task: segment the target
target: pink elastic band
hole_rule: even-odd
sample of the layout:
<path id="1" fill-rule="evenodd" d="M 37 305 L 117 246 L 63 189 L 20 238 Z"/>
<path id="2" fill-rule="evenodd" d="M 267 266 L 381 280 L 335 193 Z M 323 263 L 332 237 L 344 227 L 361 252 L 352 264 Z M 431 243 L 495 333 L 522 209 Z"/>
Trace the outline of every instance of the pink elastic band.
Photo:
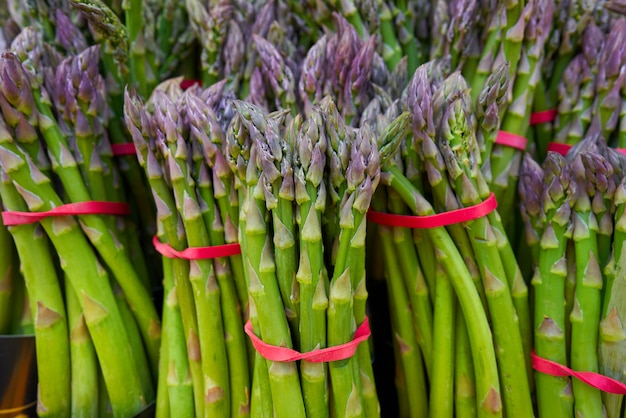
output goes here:
<path id="1" fill-rule="evenodd" d="M 136 155 L 136 148 L 134 144 L 135 143 L 121 143 L 119 144 L 111 144 L 111 147 L 113 155 L 115 156 Z"/>
<path id="2" fill-rule="evenodd" d="M 250 320 L 245 324 L 245 330 L 257 352 L 266 359 L 271 361 L 286 362 L 292 362 L 300 360 L 304 360 L 318 363 L 344 360 L 354 356 L 357 348 L 360 343 L 367 340 L 371 334 L 368 317 L 366 317 L 362 324 L 357 329 L 351 342 L 335 346 L 322 349 L 318 349 L 305 353 L 301 353 L 295 350 L 289 348 L 270 345 L 264 342 L 255 335 Z"/>
<path id="3" fill-rule="evenodd" d="M 153 236 L 153 244 L 156 250 L 162 255 L 169 258 L 176 258 L 190 260 L 210 259 L 231 256 L 241 254 L 241 249 L 238 243 L 220 245 L 205 247 L 191 247 L 181 251 L 177 251 L 169 245 L 160 242 L 157 236 Z"/>
<path id="4" fill-rule="evenodd" d="M 527 144 L 528 140 L 526 138 L 519 135 L 508 132 L 503 131 L 499 131 L 496 138 L 495 143 L 500 145 L 509 147 L 524 151 L 525 151 Z"/>
<path id="5" fill-rule="evenodd" d="M 423 216 L 402 215 L 378 212 L 369 209 L 367 215 L 367 219 L 377 224 L 389 226 L 420 229 L 440 227 L 460 223 L 471 221 L 485 216 L 497 208 L 497 202 L 493 191 L 488 198 L 482 202 L 474 206 L 454 210 L 438 214 Z"/>
<path id="6" fill-rule="evenodd" d="M 550 142 L 547 147 L 547 151 L 550 152 L 555 152 L 561 155 L 565 156 L 569 150 L 572 146 L 568 144 L 552 142 Z"/>
<path id="7" fill-rule="evenodd" d="M 8 211 L 2 212 L 2 218 L 5 226 L 21 225 L 35 223 L 47 217 L 82 215 L 126 215 L 130 213 L 128 204 L 119 202 L 87 201 L 88 202 L 71 203 L 62 205 L 45 212 L 18 212 Z"/>
<path id="8" fill-rule="evenodd" d="M 183 79 L 180 85 L 181 89 L 185 90 L 196 84 L 199 85 L 201 85 L 201 80 Z"/>
<path id="9" fill-rule="evenodd" d="M 567 376 L 572 376 L 589 385 L 604 392 L 622 395 L 626 395 L 626 385 L 618 381 L 603 375 L 597 373 L 584 371 L 578 372 L 572 370 L 565 366 L 538 356 L 533 351 L 531 354 L 533 368 L 537 371 L 548 375 L 564 377 Z"/>
<path id="10" fill-rule="evenodd" d="M 555 120 L 558 113 L 558 109 L 547 110 L 543 111 L 535 112 L 530 115 L 530 122 L 529 120 L 530 125 L 534 125 L 552 122 Z"/>

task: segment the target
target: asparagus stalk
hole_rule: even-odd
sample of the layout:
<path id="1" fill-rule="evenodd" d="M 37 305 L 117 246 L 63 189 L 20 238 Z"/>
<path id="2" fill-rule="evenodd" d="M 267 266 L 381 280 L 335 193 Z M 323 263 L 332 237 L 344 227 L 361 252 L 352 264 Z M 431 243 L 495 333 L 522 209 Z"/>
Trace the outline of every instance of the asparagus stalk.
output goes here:
<path id="1" fill-rule="evenodd" d="M 525 365 L 526 359 L 517 317 L 507 277 L 499 251 L 496 237 L 487 217 L 473 220 L 468 232 L 485 289 L 485 293 L 492 320 L 494 336 L 498 349 L 497 353 L 501 380 L 504 388 L 503 399 L 507 415 L 532 416 L 532 406 L 528 381 Z M 446 164 L 447 171 L 460 202 L 466 206 L 475 205 L 481 202 L 480 193 L 480 172 L 477 165 L 466 162 L 476 161 L 477 145 L 471 123 L 462 100 L 455 100 L 447 109 L 442 122 L 438 145 Z"/>
<path id="2" fill-rule="evenodd" d="M 175 285 L 171 259 L 164 258 L 163 262 L 164 266 L 164 291 L 165 301 L 163 311 L 163 344 L 161 348 L 162 361 L 164 366 L 161 370 L 162 375 L 165 379 L 165 389 L 167 393 L 167 409 L 161 410 L 158 406 L 160 400 L 157 396 L 157 416 L 172 416 L 183 413 L 189 415 L 194 413 L 194 403 L 192 385 L 192 381 L 186 349 L 184 342 L 185 339 L 177 292 Z"/>
<path id="3" fill-rule="evenodd" d="M 574 305 L 570 315 L 571 329 L 571 365 L 574 370 L 598 371 L 598 361 L 596 351 L 601 305 L 601 293 L 603 281 L 599 258 L 597 236 L 598 223 L 591 208 L 592 201 L 587 189 L 600 182 L 608 180 L 612 170 L 610 166 L 601 156 L 587 153 L 576 156 L 571 168 L 576 179 L 578 192 L 572 207 L 572 221 L 574 228 L 572 235 L 575 247 L 576 269 L 576 285 Z M 574 410 L 577 415 L 588 416 L 602 416 L 602 402 L 600 390 L 573 379 Z M 595 170 L 595 179 L 588 178 L 591 170 Z"/>
<path id="4" fill-rule="evenodd" d="M 563 364 L 567 363 L 565 332 L 565 298 L 564 300 L 566 269 L 566 246 L 571 227 L 571 206 L 577 192 L 576 186 L 569 169 L 564 160 L 559 154 L 549 152 L 544 163 L 544 186 L 542 196 L 542 205 L 543 233 L 541 237 L 538 273 L 532 280 L 535 292 L 535 312 L 533 325 L 535 332 L 535 351 L 538 356 Z M 538 410 L 541 415 L 557 414 L 561 416 L 573 416 L 572 391 L 568 377 L 558 377 L 537 373 L 536 377 Z"/>
<path id="5" fill-rule="evenodd" d="M 65 281 L 65 294 L 70 330 L 71 376 L 71 415 L 78 417 L 89 417 L 97 415 L 99 405 L 98 394 L 100 371 L 96 354 L 89 332 L 85 323 L 85 319 L 80 307 L 79 300 L 69 281 Z"/>
<path id="6" fill-rule="evenodd" d="M 393 231 L 388 227 L 380 225 L 378 231 L 378 235 L 383 243 L 382 247 L 385 252 L 384 262 L 388 284 L 394 343 L 399 361 L 397 367 L 403 378 L 403 386 L 413 395 L 406 397 L 409 411 L 425 417 L 428 413 L 428 403 L 426 383 L 426 377 L 420 354 L 423 355 L 420 351 L 416 335 L 419 335 L 419 329 L 414 323 L 401 319 L 410 313 L 406 312 L 412 308 L 407 295 L 407 289 L 398 267 L 401 264 L 394 249 L 398 248 L 393 241 Z M 372 207 L 377 210 L 384 209 L 384 191 L 378 191 L 374 196 Z"/>
<path id="7" fill-rule="evenodd" d="M 0 225 L 0 250 L 3 254 L 7 254 L 0 266 L 0 334 L 4 335 L 9 333 L 11 325 L 12 316 L 12 303 L 15 275 L 15 262 L 18 260 L 15 251 L 15 245 L 11 236 L 8 230 L 4 225 Z"/>
<path id="8" fill-rule="evenodd" d="M 304 120 L 297 135 L 294 156 L 295 200 L 300 209 L 299 221 L 300 231 L 299 238 L 300 260 L 296 277 L 298 281 L 300 293 L 300 344 L 303 351 L 310 351 L 315 348 L 322 348 L 326 346 L 326 310 L 328 306 L 327 285 L 328 275 L 324 263 L 324 252 L 321 227 L 322 217 L 326 203 L 325 185 L 323 181 L 323 176 L 326 163 L 326 137 L 319 131 L 323 129 L 321 115 L 315 110 L 309 119 Z M 307 416 L 328 416 L 327 374 L 328 366 L 321 363 L 302 362 L 301 367 L 302 382 Z"/>
<path id="9" fill-rule="evenodd" d="M 292 347 L 292 341 L 284 311 L 276 277 L 276 270 L 271 239 L 267 234 L 265 194 L 263 190 L 266 186 L 257 160 L 258 150 L 251 136 L 262 135 L 251 126 L 249 131 L 240 128 L 237 136 L 228 134 L 227 139 L 226 152 L 231 168 L 245 186 L 247 190 L 246 200 L 242 209 L 246 217 L 245 233 L 244 263 L 248 271 L 249 283 L 249 293 L 257 308 L 260 329 L 256 330 L 268 344 Z M 293 363 L 286 363 L 267 361 L 269 379 L 274 407 L 278 416 L 304 415 L 304 405 L 296 368 Z"/>
<path id="10" fill-rule="evenodd" d="M 455 366 L 454 370 L 455 376 L 455 413 L 458 418 L 468 418 L 475 417 L 477 413 L 477 406 L 475 388 L 474 368 L 473 370 L 471 347 L 466 324 L 461 310 L 457 309 L 456 327 L 455 334 L 455 357 L 454 362 Z"/>
<path id="11" fill-rule="evenodd" d="M 204 384 L 205 415 L 229 416 L 230 396 L 226 348 L 224 339 L 225 335 L 221 304 L 221 290 L 218 284 L 212 260 L 190 260 L 189 280 L 193 289 L 197 317 Z M 164 93 L 157 91 L 154 97 L 156 133 L 157 144 L 160 148 L 163 159 L 163 164 L 167 165 L 177 209 L 186 233 L 188 244 L 192 247 L 205 247 L 210 245 L 209 235 L 203 219 L 188 165 L 189 146 L 182 137 L 182 121 L 174 104 Z"/>
<path id="12" fill-rule="evenodd" d="M 431 389 L 429 403 L 430 407 L 429 412 L 429 417 L 452 417 L 454 409 L 454 355 L 455 341 L 456 299 L 449 278 L 441 265 L 437 265 L 433 327 L 439 331 L 434 334 L 433 345 L 438 348 L 434 351 L 432 368 Z"/>
<path id="13" fill-rule="evenodd" d="M 153 191 L 154 200 L 157 204 L 157 218 L 162 227 L 168 244 L 178 251 L 183 250 L 187 244 L 179 219 L 175 201 L 169 186 L 166 182 L 165 175 L 156 157 L 154 148 L 156 146 L 152 137 L 154 131 L 153 122 L 145 110 L 141 101 L 136 95 L 132 95 L 127 91 L 125 95 L 125 120 L 137 149 L 137 158 L 140 164 L 144 167 L 148 181 Z M 198 326 L 196 314 L 196 309 L 189 277 L 190 269 L 189 262 L 181 259 L 172 259 L 172 266 L 183 325 L 183 329 L 186 343 L 194 397 L 195 414 L 203 417 L 204 407 L 204 383 L 202 377 L 201 361 L 198 334 Z"/>

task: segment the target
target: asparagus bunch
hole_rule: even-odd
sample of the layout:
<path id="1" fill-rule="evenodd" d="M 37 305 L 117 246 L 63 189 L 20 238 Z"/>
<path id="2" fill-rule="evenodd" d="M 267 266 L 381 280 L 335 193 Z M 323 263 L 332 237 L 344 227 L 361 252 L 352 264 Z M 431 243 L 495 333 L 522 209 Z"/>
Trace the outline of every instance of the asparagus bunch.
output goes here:
<path id="1" fill-rule="evenodd" d="M 501 414 L 527 416 L 533 413 L 529 365 L 531 344 L 528 292 L 498 213 L 466 223 L 415 231 L 412 235 L 404 228 L 379 226 L 381 240 L 386 249 L 384 261 L 390 291 L 393 296 L 392 324 L 396 335 L 396 351 L 406 389 L 399 387 L 397 392 L 414 394 L 399 403 L 406 406 L 405 415 L 429 412 L 433 416 L 469 415 L 476 414 L 488 416 Z M 489 80 L 481 97 L 479 119 L 473 108 L 467 85 L 459 72 L 441 80 L 433 63 L 418 68 L 403 97 L 405 106 L 413 113 L 413 134 L 404 142 L 402 155 L 386 165 L 387 205 L 384 196 L 376 199 L 375 210 L 425 215 L 477 205 L 490 195 L 482 173 L 481 152 L 493 136 L 493 127 L 497 126 L 503 97 L 508 85 L 509 68 L 506 64 Z M 408 309 L 413 312 L 413 326 L 409 328 L 400 317 Z M 421 353 L 426 373 L 415 367 L 414 355 Z M 429 406 L 412 398 L 420 391 L 429 399 Z M 385 118 L 380 116 L 377 121 L 384 124 Z M 386 110 L 393 113 L 393 103 Z"/>
<path id="2" fill-rule="evenodd" d="M 623 156 L 608 148 L 600 136 L 587 138 L 569 151 L 565 158 L 551 151 L 541 167 L 528 156 L 523 162 L 520 192 L 528 240 L 535 269 L 533 281 L 535 308 L 535 350 L 538 356 L 569 366 L 574 370 L 598 372 L 617 379 L 623 379 L 617 371 L 620 353 L 621 329 L 617 299 L 620 292 L 618 260 L 621 246 L 616 222 L 620 219 L 620 182 L 623 177 Z M 622 400 L 621 396 L 601 393 L 599 389 L 573 379 L 537 374 L 538 412 L 542 414 L 601 416 L 604 412 L 609 416 L 621 416 Z"/>
<path id="3" fill-rule="evenodd" d="M 132 417 L 154 399 L 152 380 L 155 376 L 157 359 L 160 334 L 160 322 L 146 287 L 142 284 L 116 231 L 108 227 L 109 220 L 104 215 L 80 215 L 80 225 L 71 217 L 45 218 L 40 223 L 55 249 L 50 254 L 44 238 L 35 238 L 41 258 L 33 264 L 29 238 L 42 232 L 33 226 L 16 227 L 11 231 L 17 244 L 21 246 L 20 255 L 27 274 L 34 318 L 39 318 L 38 333 L 43 339 L 40 353 L 43 387 L 52 387 L 42 393 L 41 414 L 47 413 L 47 402 L 57 413 L 70 414 L 70 408 L 78 414 L 86 406 L 97 405 L 97 364 L 91 361 L 92 373 L 78 368 L 73 376 L 69 374 L 70 355 L 77 355 L 76 364 L 90 364 L 78 344 L 88 345 L 89 336 L 93 342 L 104 382 L 102 392 L 107 394 L 113 414 Z M 82 176 L 76 159 L 70 150 L 68 139 L 75 140 L 90 125 L 84 120 L 78 130 L 62 130 L 52 111 L 46 90 L 23 67 L 15 54 L 6 51 L 0 60 L 1 71 L 2 115 L 7 128 L 3 130 L 3 201 L 9 211 L 48 211 L 66 202 L 79 202 L 93 200 L 87 187 L 89 179 Z M 57 259 L 77 302 L 74 308 L 64 308 L 60 281 L 56 274 Z M 51 179 L 52 171 L 63 187 L 56 189 Z M 79 392 L 86 392 L 85 387 L 92 397 L 86 400 Z M 66 380 L 57 383 L 50 378 Z M 69 388 L 70 376 L 74 384 Z M 58 351 L 49 351 L 58 346 Z"/>
<path id="4" fill-rule="evenodd" d="M 219 149 L 229 120 L 223 113 L 228 111 L 227 95 L 223 96 L 223 85 L 208 90 L 192 89 L 182 95 L 181 89 L 157 89 L 145 107 L 139 97 L 127 93 L 125 117 L 155 197 L 158 201 L 159 239 L 178 251 L 187 247 L 208 247 L 235 241 L 237 227 L 236 204 L 232 205 L 232 192 L 223 186 L 234 183 Z M 250 412 L 250 375 L 248 371 L 248 354 L 242 326 L 248 312 L 242 312 L 240 299 L 246 301 L 245 280 L 240 258 L 164 260 L 166 308 L 163 313 L 167 327 L 162 348 L 160 372 L 168 377 L 160 382 L 158 416 L 177 415 L 180 407 L 197 415 L 220 416 L 247 416 Z M 181 344 L 180 336 L 184 336 L 185 344 Z"/>

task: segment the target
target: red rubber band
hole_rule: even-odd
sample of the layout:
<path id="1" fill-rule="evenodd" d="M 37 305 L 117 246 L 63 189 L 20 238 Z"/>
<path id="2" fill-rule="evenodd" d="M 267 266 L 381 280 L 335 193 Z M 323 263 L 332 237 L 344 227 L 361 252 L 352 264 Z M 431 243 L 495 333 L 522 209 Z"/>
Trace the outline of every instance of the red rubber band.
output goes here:
<path id="1" fill-rule="evenodd" d="M 516 134 L 504 131 L 498 131 L 498 133 L 495 142 L 497 144 L 524 151 L 526 150 L 528 140 L 526 138 Z"/>
<path id="2" fill-rule="evenodd" d="M 565 156 L 569 150 L 572 146 L 568 144 L 552 142 L 550 142 L 547 147 L 547 151 L 550 152 L 555 152 L 563 156 Z"/>
<path id="3" fill-rule="evenodd" d="M 533 351 L 531 354 L 533 368 L 537 371 L 549 375 L 562 377 L 567 376 L 572 376 L 589 385 L 604 392 L 622 395 L 626 395 L 626 385 L 618 381 L 603 375 L 597 373 L 584 371 L 578 372 L 572 370 L 565 366 L 538 356 Z"/>
<path id="4" fill-rule="evenodd" d="M 176 250 L 167 244 L 161 243 L 156 235 L 153 238 L 153 244 L 156 250 L 162 255 L 169 258 L 176 258 L 188 260 L 210 259 L 224 257 L 241 254 L 241 248 L 239 243 L 228 244 L 205 247 L 191 247 L 181 251 Z"/>
<path id="5" fill-rule="evenodd" d="M 558 113 L 558 109 L 547 110 L 543 111 L 535 112 L 530 115 L 530 119 L 529 121 L 530 125 L 535 125 L 552 122 L 555 120 Z"/>
<path id="6" fill-rule="evenodd" d="M 49 211 L 41 212 L 18 212 L 8 211 L 2 212 L 2 219 L 5 226 L 21 225 L 35 223 L 47 217 L 62 216 L 85 215 L 126 215 L 130 213 L 128 204 L 120 202 L 88 201 L 86 202 L 70 203 L 59 206 Z"/>
<path id="7" fill-rule="evenodd" d="M 432 215 L 422 216 L 402 215 L 378 212 L 369 209 L 367 215 L 367 219 L 377 224 L 389 226 L 420 229 L 440 227 L 460 223 L 471 221 L 485 216 L 497 208 L 497 202 L 493 191 L 488 198 L 482 202 L 474 206 L 454 210 L 442 213 Z"/>
<path id="8" fill-rule="evenodd" d="M 118 144 L 111 144 L 111 149 L 114 156 L 136 155 L 136 148 L 134 144 L 135 143 L 122 143 Z"/>
<path id="9" fill-rule="evenodd" d="M 185 90 L 191 87 L 196 84 L 199 85 L 201 85 L 201 80 L 185 79 L 181 81 L 180 85 L 181 89 Z"/>
<path id="10" fill-rule="evenodd" d="M 357 329 L 351 342 L 335 346 L 322 349 L 318 349 L 305 353 L 301 353 L 295 350 L 289 348 L 270 345 L 264 342 L 255 335 L 250 320 L 245 324 L 245 330 L 257 352 L 266 359 L 271 361 L 286 362 L 292 362 L 302 360 L 319 363 L 344 360 L 354 356 L 357 348 L 360 343 L 367 340 L 371 334 L 368 317 L 366 317 L 362 324 Z"/>

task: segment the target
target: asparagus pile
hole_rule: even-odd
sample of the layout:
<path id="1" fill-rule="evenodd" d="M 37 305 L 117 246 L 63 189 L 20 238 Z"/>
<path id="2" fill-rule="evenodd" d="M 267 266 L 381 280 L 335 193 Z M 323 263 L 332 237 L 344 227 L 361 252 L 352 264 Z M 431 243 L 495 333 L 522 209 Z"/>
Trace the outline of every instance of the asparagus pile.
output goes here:
<path id="1" fill-rule="evenodd" d="M 626 146 L 624 35 L 626 23 L 620 1 L 371 1 L 168 1 L 114 0 L 28 1 L 7 0 L 8 17 L 0 13 L 0 49 L 9 48 L 0 61 L 0 145 L 3 208 L 9 211 L 43 211 L 65 203 L 95 200 L 131 202 L 131 216 L 80 215 L 77 225 L 68 216 L 0 229 L 0 244 L 18 249 L 0 269 L 0 331 L 10 309 L 21 330 L 35 329 L 40 367 L 40 414 L 54 414 L 70 406 L 72 413 L 105 414 L 109 404 L 116 415 L 131 415 L 157 396 L 157 415 L 379 415 L 369 344 L 360 344 L 354 357 L 332 362 L 281 362 L 264 359 L 244 337 L 244 322 L 264 342 L 305 352 L 349 342 L 367 315 L 367 269 L 384 271 L 390 299 L 386 306 L 369 306 L 370 314 L 390 310 L 397 372 L 395 376 L 401 415 L 463 416 L 532 415 L 534 383 L 529 351 L 573 367 L 621 378 L 621 171 L 624 163 L 605 145 Z M 556 407 L 586 416 L 604 407 L 616 417 L 622 400 L 565 379 L 536 375 L 538 411 L 542 416 Z M 499 209 L 475 220 L 417 230 L 369 224 L 378 232 L 367 237 L 365 215 L 371 202 L 376 211 L 424 216 L 479 205 L 494 193 Z M 242 254 L 199 260 L 185 248 L 239 244 Z M 524 151 L 543 162 L 549 142 L 581 143 L 564 161 L 550 153 L 542 171 Z M 530 128 L 532 112 L 558 109 L 557 120 Z M 163 286 L 163 339 L 150 292 Z M 183 90 L 174 75 L 201 80 L 206 88 Z M 128 397 L 122 398 L 117 370 L 129 369 Z M 137 155 L 113 156 L 114 145 L 132 143 Z M 533 318 L 526 285 L 533 266 Z M 120 365 L 107 347 L 122 345 Z M 522 164 L 521 200 L 514 194 Z M 521 143 L 513 148 L 502 141 L 506 134 Z M 27 292 L 16 270 L 18 255 Z"/>

